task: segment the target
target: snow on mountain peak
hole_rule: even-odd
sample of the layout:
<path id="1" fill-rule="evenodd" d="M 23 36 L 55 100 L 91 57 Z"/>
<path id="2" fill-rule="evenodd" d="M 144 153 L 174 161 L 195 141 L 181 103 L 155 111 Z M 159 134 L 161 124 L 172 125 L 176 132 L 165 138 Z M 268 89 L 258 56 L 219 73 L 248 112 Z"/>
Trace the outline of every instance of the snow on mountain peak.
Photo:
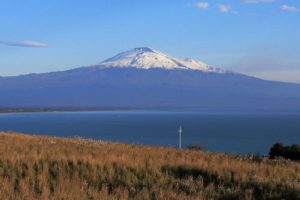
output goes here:
<path id="1" fill-rule="evenodd" d="M 134 51 L 147 52 L 155 52 L 155 50 L 149 47 L 138 47 L 133 49 Z"/>
<path id="2" fill-rule="evenodd" d="M 120 53 L 115 56 L 93 66 L 96 67 L 108 68 L 115 67 L 123 68 L 129 67 L 145 69 L 155 68 L 174 69 L 197 70 L 212 72 L 223 72 L 225 71 L 217 68 L 214 68 L 202 62 L 191 59 L 183 59 L 183 60 L 170 56 L 148 47 L 139 47 L 131 50 Z"/>

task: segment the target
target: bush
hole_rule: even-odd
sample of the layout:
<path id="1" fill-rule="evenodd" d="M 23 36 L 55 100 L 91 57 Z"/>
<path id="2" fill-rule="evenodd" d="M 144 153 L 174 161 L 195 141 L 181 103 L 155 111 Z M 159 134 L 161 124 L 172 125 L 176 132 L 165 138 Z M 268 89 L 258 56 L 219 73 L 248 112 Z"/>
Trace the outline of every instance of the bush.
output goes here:
<path id="1" fill-rule="evenodd" d="M 281 157 L 287 159 L 296 160 L 300 160 L 300 145 L 296 145 L 296 144 L 289 146 L 284 146 L 284 145 L 280 143 L 277 143 L 273 145 L 273 146 L 270 150 L 269 155 L 270 159 L 273 159 L 277 157 Z"/>
<path id="2" fill-rule="evenodd" d="M 186 147 L 186 148 L 190 150 L 194 150 L 201 151 L 203 150 L 203 147 L 201 145 L 197 144 L 191 144 Z"/>

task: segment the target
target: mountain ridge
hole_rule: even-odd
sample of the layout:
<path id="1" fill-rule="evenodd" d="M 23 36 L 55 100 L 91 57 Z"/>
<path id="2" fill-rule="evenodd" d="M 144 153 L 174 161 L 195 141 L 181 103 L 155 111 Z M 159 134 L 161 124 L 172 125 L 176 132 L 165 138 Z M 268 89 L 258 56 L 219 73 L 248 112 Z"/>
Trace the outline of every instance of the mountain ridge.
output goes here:
<path id="1" fill-rule="evenodd" d="M 296 110 L 300 111 L 300 84 L 286 83 L 272 81 L 268 81 L 253 77 L 228 71 L 196 70 L 181 66 L 173 68 L 171 64 L 169 67 L 154 67 L 145 68 L 128 65 L 124 66 L 103 66 L 103 63 L 119 60 L 113 58 L 103 61 L 101 65 L 81 67 L 64 71 L 53 72 L 38 74 L 32 74 L 0 78 L 0 107 L 15 107 L 19 108 L 28 107 L 34 108 L 67 107 L 86 107 L 133 108 L 163 108 L 201 110 L 210 111 L 208 110 L 219 111 L 225 110 L 234 111 L 250 111 L 254 110 L 271 111 L 292 111 Z M 143 49 L 142 54 L 146 51 L 151 53 L 152 49 Z M 130 56 L 129 61 L 133 58 Z"/>

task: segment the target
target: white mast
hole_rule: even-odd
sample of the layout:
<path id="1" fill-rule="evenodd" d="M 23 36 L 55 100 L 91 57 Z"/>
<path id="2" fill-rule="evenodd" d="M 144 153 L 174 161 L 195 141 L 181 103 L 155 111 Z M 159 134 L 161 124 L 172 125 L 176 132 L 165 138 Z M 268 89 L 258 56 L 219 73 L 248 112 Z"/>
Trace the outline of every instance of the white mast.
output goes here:
<path id="1" fill-rule="evenodd" d="M 181 139 L 183 130 L 182 129 L 180 125 L 178 132 L 179 134 L 179 148 L 181 149 L 182 148 L 181 143 Z"/>

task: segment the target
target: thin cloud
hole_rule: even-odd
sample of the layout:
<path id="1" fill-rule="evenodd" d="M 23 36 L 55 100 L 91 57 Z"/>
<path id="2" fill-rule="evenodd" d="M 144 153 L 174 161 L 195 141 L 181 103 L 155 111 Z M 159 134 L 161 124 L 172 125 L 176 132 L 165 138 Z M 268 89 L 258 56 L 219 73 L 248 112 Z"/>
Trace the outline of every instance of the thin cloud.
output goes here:
<path id="1" fill-rule="evenodd" d="M 36 47 L 43 48 L 48 47 L 48 45 L 44 43 L 38 42 L 36 41 L 27 40 L 23 41 L 0 41 L 0 44 L 8 46 L 23 47 Z"/>
<path id="2" fill-rule="evenodd" d="M 219 7 L 219 11 L 223 13 L 228 13 L 232 10 L 231 6 L 222 4 L 220 4 Z"/>
<path id="3" fill-rule="evenodd" d="M 228 67 L 234 70 L 247 73 L 251 73 L 255 72 L 256 73 L 263 71 L 282 71 L 299 70 L 300 64 L 298 57 L 299 47 L 288 47 L 277 44 L 275 44 L 270 45 L 251 50 L 250 52 L 245 52 L 244 55 L 239 56 L 239 59 L 232 63 L 228 64 L 227 68 Z"/>
<path id="4" fill-rule="evenodd" d="M 254 4 L 263 3 L 272 3 L 276 1 L 277 0 L 241 0 L 242 3 Z"/>
<path id="5" fill-rule="evenodd" d="M 199 2 L 196 4 L 197 8 L 201 9 L 205 9 L 209 8 L 209 3 L 205 2 Z"/>
<path id="6" fill-rule="evenodd" d="M 292 12 L 297 12 L 300 10 L 296 7 L 294 6 L 290 6 L 285 4 L 283 5 L 281 5 L 280 8 L 281 11 Z"/>
<path id="7" fill-rule="evenodd" d="M 296 70 L 296 69 L 294 70 L 280 70 L 276 71 L 272 70 L 261 71 L 246 73 L 249 75 L 255 76 L 263 79 L 274 80 L 286 82 L 289 82 L 300 83 L 300 70 Z"/>

